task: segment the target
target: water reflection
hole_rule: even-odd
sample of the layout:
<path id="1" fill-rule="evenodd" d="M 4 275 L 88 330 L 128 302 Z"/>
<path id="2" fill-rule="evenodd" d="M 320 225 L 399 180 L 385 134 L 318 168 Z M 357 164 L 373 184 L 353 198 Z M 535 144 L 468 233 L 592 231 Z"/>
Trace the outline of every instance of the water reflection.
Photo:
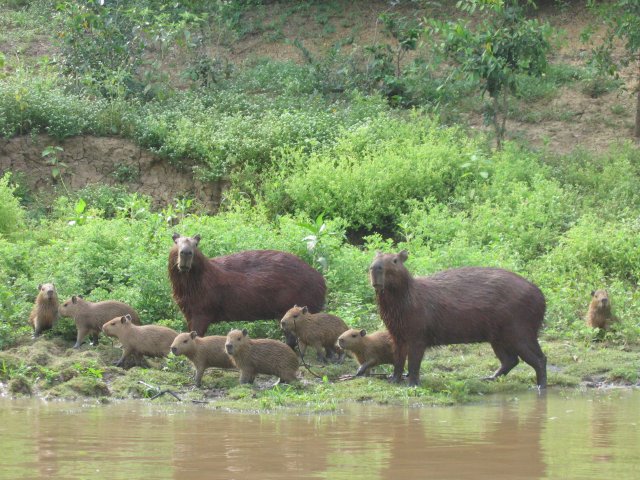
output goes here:
<path id="1" fill-rule="evenodd" d="M 134 402 L 92 406 L 4 400 L 0 402 L 0 479 L 100 479 L 262 479 L 277 478 L 380 479 L 414 478 L 455 479 L 640 478 L 640 464 L 638 423 L 640 418 L 640 392 L 623 391 L 596 395 L 577 395 L 567 398 L 556 393 L 540 398 L 532 392 L 517 398 L 491 399 L 481 405 L 445 408 L 404 409 L 356 405 L 337 415 L 233 414 L 188 405 L 160 406 Z"/>

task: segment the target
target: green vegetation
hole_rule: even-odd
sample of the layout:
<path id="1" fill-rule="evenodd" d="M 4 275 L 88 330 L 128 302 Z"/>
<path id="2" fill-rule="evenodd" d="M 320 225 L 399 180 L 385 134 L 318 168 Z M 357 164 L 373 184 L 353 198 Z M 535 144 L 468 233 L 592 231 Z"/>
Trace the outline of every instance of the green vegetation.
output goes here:
<path id="1" fill-rule="evenodd" d="M 243 63 L 205 55 L 207 45 L 238 41 L 250 32 L 282 29 L 285 21 L 268 26 L 260 2 L 181 2 L 175 11 L 162 1 L 141 0 L 99 7 L 95 2 L 67 2 L 55 12 L 47 1 L 0 6 L 7 15 L 0 23 L 33 36 L 16 35 L 28 50 L 30 38 L 46 34 L 34 19 L 51 13 L 56 29 L 60 62 L 5 53 L 0 68 L 0 136 L 46 133 L 52 139 L 41 160 L 54 181 L 61 180 L 66 165 L 55 141 L 75 135 L 122 136 L 154 151 L 177 167 L 193 166 L 193 174 L 203 181 L 224 178 L 229 182 L 220 211 L 213 216 L 188 197 L 154 210 L 151 199 L 120 187 L 95 185 L 48 200 L 25 188 L 20 172 L 4 173 L 0 185 L 0 382 L 14 394 L 147 398 L 164 389 L 178 390 L 185 399 L 204 400 L 207 392 L 219 392 L 218 404 L 235 408 L 272 409 L 287 405 L 327 411 L 348 400 L 423 404 L 464 402 L 485 394 L 528 389 L 533 383 L 533 370 L 522 364 L 506 378 L 490 383 L 478 380 L 498 367 L 489 345 L 444 347 L 427 352 L 420 389 L 392 387 L 377 377 L 339 382 L 341 376 L 356 370 L 353 361 L 341 366 L 315 367 L 322 381 L 307 373 L 298 385 L 268 389 L 237 386 L 237 372 L 207 372 L 203 390 L 191 390 L 191 364 L 181 357 L 151 362 L 154 368 L 123 371 L 110 365 L 120 354 L 107 338 L 97 346 L 71 351 L 75 332 L 71 319 L 61 319 L 52 332 L 32 343 L 27 319 L 40 283 L 54 282 L 61 300 L 79 294 L 92 301 L 118 299 L 134 306 L 144 323 L 160 323 L 182 331 L 186 326 L 172 298 L 166 271 L 172 232 L 201 235 L 203 253 L 212 257 L 257 247 L 294 252 L 323 273 L 329 286 L 328 310 L 341 316 L 352 328 L 381 329 L 366 271 L 375 251 L 409 250 L 408 267 L 418 276 L 461 265 L 500 266 L 520 273 L 541 286 L 549 306 L 541 341 L 550 363 L 549 386 L 575 387 L 584 382 L 638 383 L 637 356 L 640 349 L 640 294 L 640 152 L 629 143 L 600 154 L 581 150 L 562 155 L 505 141 L 501 151 L 491 150 L 491 137 L 473 134 L 456 120 L 479 111 L 480 86 L 468 79 L 455 79 L 447 66 L 423 55 L 425 38 L 413 18 L 387 14 L 379 23 L 390 44 L 354 45 L 346 39 L 325 52 L 312 51 L 301 41 L 288 44 L 302 53 L 304 62 L 253 59 Z M 542 57 L 531 70 L 512 68 L 502 88 L 511 88 L 507 114 L 536 122 L 535 102 L 548 103 L 562 86 L 589 87 L 597 76 L 588 68 L 553 63 L 540 79 L 525 75 L 541 71 Z M 594 332 L 583 324 L 591 290 L 607 287 L 619 322 L 608 332 Z M 328 9 L 309 1 L 282 15 L 316 14 L 324 35 L 331 33 Z M 282 338 L 275 320 L 243 324 L 254 337 Z M 124 183 L 136 179 L 137 170 L 116 163 L 109 175 Z M 209 334 L 226 334 L 236 323 L 211 325 Z M 131 24 L 145 24 L 145 30 L 132 37 Z M 257 13 L 245 15 L 251 4 Z"/>

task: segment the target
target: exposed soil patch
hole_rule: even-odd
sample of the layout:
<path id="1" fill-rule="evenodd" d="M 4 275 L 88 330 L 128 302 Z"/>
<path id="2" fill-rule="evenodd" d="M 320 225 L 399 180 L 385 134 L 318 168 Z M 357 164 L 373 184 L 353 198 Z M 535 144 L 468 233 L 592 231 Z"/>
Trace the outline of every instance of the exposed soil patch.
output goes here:
<path id="1" fill-rule="evenodd" d="M 194 178 L 189 169 L 179 170 L 160 157 L 156 156 L 127 140 L 119 138 L 101 138 L 86 136 L 69 138 L 59 143 L 46 135 L 24 136 L 0 141 L 0 171 L 22 172 L 27 180 L 29 188 L 35 192 L 64 192 L 65 188 L 72 192 L 91 184 L 122 185 L 131 191 L 151 196 L 156 207 L 174 203 L 174 199 L 185 195 L 196 199 L 209 212 L 215 212 L 219 206 L 225 181 L 205 183 Z M 60 146 L 64 150 L 57 155 L 62 173 L 62 181 L 52 178 L 52 167 L 42 155 L 43 150 L 52 145 Z"/>

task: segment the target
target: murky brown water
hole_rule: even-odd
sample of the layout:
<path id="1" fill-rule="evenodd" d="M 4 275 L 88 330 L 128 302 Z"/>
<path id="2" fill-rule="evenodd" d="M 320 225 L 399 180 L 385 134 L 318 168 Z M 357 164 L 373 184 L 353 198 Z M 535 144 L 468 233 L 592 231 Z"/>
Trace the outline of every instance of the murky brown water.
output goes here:
<path id="1" fill-rule="evenodd" d="M 0 479 L 246 479 L 294 478 L 363 479 L 640 479 L 640 391 L 617 390 L 597 394 L 549 394 L 539 399 L 533 391 L 514 398 L 493 398 L 483 404 L 459 407 L 410 409 L 356 405 L 333 415 L 249 414 L 227 413 L 190 405 L 165 406 L 139 402 L 97 405 L 0 400 Z"/>

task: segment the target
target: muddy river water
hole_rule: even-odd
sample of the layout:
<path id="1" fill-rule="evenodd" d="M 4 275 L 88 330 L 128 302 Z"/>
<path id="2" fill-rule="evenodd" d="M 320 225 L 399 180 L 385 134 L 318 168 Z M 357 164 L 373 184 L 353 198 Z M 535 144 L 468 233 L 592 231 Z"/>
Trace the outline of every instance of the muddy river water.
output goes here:
<path id="1" fill-rule="evenodd" d="M 273 478 L 390 479 L 640 479 L 640 391 L 627 389 L 593 393 L 553 392 L 541 397 L 530 391 L 516 397 L 493 397 L 480 404 L 452 407 L 405 408 L 362 405 L 351 405 L 332 414 L 295 415 L 288 413 L 231 413 L 204 406 L 129 401 L 104 405 L 63 402 L 0 400 L 0 479 L 269 479 Z"/>

